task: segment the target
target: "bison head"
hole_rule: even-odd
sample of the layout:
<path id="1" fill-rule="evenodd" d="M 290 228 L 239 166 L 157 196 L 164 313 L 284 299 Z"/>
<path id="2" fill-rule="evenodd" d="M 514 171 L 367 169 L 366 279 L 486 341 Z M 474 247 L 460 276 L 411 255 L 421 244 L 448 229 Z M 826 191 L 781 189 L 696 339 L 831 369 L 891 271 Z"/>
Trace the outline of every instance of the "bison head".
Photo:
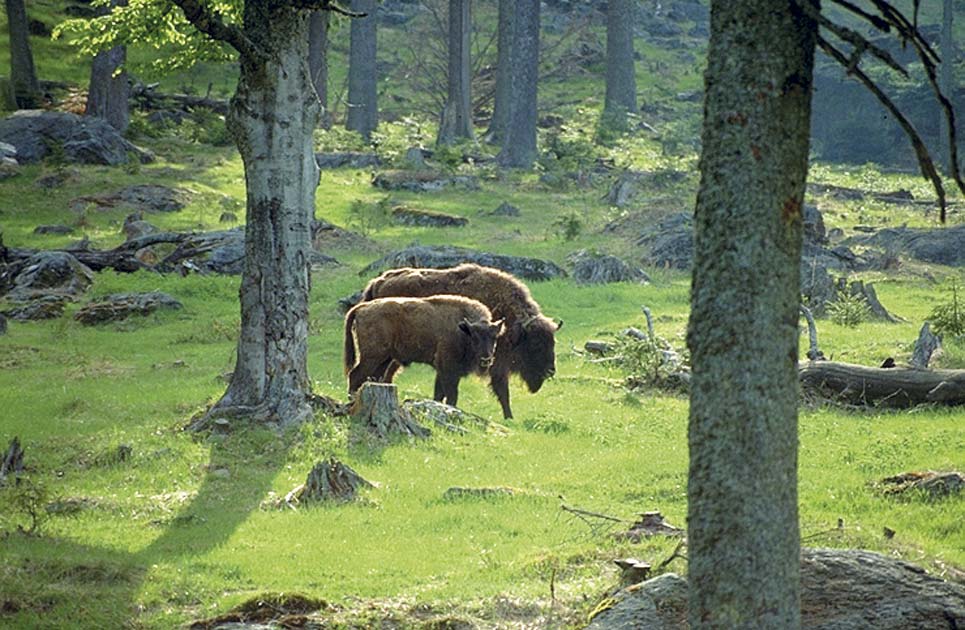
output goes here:
<path id="1" fill-rule="evenodd" d="M 543 315 L 538 315 L 515 325 L 513 333 L 515 338 L 514 359 L 520 375 L 532 393 L 538 392 L 545 380 L 555 375 L 555 333 L 562 325 L 562 321 L 558 324 Z"/>
<path id="2" fill-rule="evenodd" d="M 502 320 L 491 322 L 484 320 L 472 322 L 464 318 L 459 325 L 460 330 L 468 336 L 469 342 L 470 355 L 474 364 L 473 369 L 480 373 L 485 373 L 493 365 L 497 338 L 504 330 Z"/>

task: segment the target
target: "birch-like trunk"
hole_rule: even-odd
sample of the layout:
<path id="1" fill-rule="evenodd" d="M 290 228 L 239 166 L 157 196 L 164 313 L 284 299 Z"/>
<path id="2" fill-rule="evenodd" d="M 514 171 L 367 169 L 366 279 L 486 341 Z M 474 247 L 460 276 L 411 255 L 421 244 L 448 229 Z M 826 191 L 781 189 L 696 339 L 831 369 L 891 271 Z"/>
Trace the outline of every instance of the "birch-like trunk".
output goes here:
<path id="1" fill-rule="evenodd" d="M 122 134 L 129 126 L 129 104 L 130 88 L 127 72 L 116 72 L 126 61 L 126 46 L 120 45 L 96 54 L 92 61 L 90 80 L 85 115 L 104 119 Z M 98 8 L 98 15 L 106 15 L 113 7 L 126 4 L 126 0 L 111 0 L 110 7 L 104 6 Z"/>
<path id="2" fill-rule="evenodd" d="M 450 0 L 448 7 L 448 92 L 441 118 L 437 144 L 452 144 L 459 140 L 474 140 L 470 93 L 471 76 L 470 61 L 470 0 Z"/>
<path id="3" fill-rule="evenodd" d="M 242 58 L 238 88 L 232 100 L 227 122 L 243 159 L 247 193 L 245 257 L 240 290 L 241 326 L 235 371 L 226 393 L 210 412 L 209 417 L 238 415 L 264 422 L 286 424 L 307 418 L 311 412 L 306 400 L 310 389 L 307 367 L 310 226 L 319 174 L 311 140 L 320 109 L 308 72 L 308 14 L 276 2 L 247 1 L 245 6 L 244 33 L 266 54 L 261 59 Z"/>
<path id="4" fill-rule="evenodd" d="M 816 25 L 790 3 L 775 4 L 769 0 L 713 0 L 699 185 L 695 217 L 695 253 L 688 338 L 693 367 L 689 431 L 688 544 L 691 626 L 697 628 L 796 628 L 800 627 L 797 483 L 798 327 L 803 194 L 807 172 L 810 110 Z"/>
<path id="5" fill-rule="evenodd" d="M 358 132 L 367 140 L 376 128 L 378 120 L 377 101 L 377 72 L 376 59 L 377 41 L 376 18 L 377 4 L 376 0 L 352 0 L 351 7 L 353 12 L 367 14 L 362 18 L 353 18 L 350 27 L 350 45 L 347 128 Z"/>

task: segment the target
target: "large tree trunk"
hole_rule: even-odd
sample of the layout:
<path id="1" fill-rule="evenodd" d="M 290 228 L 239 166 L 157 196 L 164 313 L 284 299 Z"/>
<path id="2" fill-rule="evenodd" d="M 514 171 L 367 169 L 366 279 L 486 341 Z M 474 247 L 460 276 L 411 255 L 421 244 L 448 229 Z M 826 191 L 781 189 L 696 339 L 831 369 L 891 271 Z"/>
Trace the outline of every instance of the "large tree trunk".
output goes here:
<path id="1" fill-rule="evenodd" d="M 954 103 L 954 75 L 955 49 L 953 31 L 953 0 L 943 0 L 943 11 L 940 44 L 941 61 L 939 79 L 941 92 Z M 950 162 L 948 127 L 947 119 L 943 110 L 939 107 L 940 125 L 940 145 L 943 149 L 943 161 L 946 165 L 946 171 L 950 177 L 954 176 L 955 168 Z"/>
<path id="2" fill-rule="evenodd" d="M 470 93 L 471 76 L 470 61 L 470 0 L 449 0 L 448 69 L 448 91 L 447 100 L 442 113 L 437 142 L 441 144 L 452 144 L 459 139 L 474 139 Z"/>
<path id="3" fill-rule="evenodd" d="M 303 420 L 312 414 L 306 399 L 310 389 L 306 359 L 307 355 L 310 225 L 319 173 L 313 152 L 312 137 L 320 109 L 308 72 L 308 15 L 281 3 L 249 0 L 245 3 L 244 32 L 265 55 L 257 60 L 242 56 L 240 78 L 227 119 L 228 127 L 236 141 L 244 163 L 247 194 L 246 229 L 246 252 L 240 290 L 241 326 L 236 365 L 228 390 L 209 414 L 209 418 L 235 415 L 282 424 Z"/>
<path id="4" fill-rule="evenodd" d="M 11 78 L 16 103 L 19 108 L 26 109 L 38 108 L 41 104 L 41 95 L 28 36 L 28 23 L 24 0 L 5 0 L 10 46 Z"/>
<path id="5" fill-rule="evenodd" d="M 513 0 L 498 0 L 497 55 L 496 78 L 493 113 L 489 128 L 486 133 L 486 141 L 497 144 L 501 143 L 505 137 L 508 124 L 512 85 L 512 56 L 511 56 L 515 17 Z"/>
<path id="6" fill-rule="evenodd" d="M 512 168 L 530 168 L 537 157 L 536 129 L 537 117 L 537 96 L 540 18 L 540 0 L 520 0 L 516 3 L 515 24 L 511 54 L 513 71 L 511 91 L 511 102 L 506 137 L 497 159 L 500 166 Z"/>
<path id="7" fill-rule="evenodd" d="M 807 170 L 811 89 L 816 25 L 789 3 L 776 4 L 768 0 L 713 0 L 699 186 L 695 217 L 695 253 L 688 338 L 693 368 L 689 430 L 688 545 L 690 596 L 689 620 L 693 627 L 796 628 L 800 626 L 797 491 L 798 320 L 803 197 Z"/>
<path id="8" fill-rule="evenodd" d="M 126 46 L 120 45 L 96 54 L 92 62 L 87 102 L 85 111 L 86 115 L 105 119 L 109 124 L 122 133 L 126 130 L 129 124 L 129 110 L 130 86 L 127 73 L 123 71 L 115 75 L 116 71 L 126 62 Z M 123 4 L 125 0 L 112 0 L 111 7 Z M 100 7 L 99 13 L 103 15 L 110 10 L 106 7 Z"/>
<path id="9" fill-rule="evenodd" d="M 376 0 L 352 0 L 351 7 L 353 12 L 367 14 L 364 18 L 352 19 L 350 31 L 350 46 L 347 129 L 358 131 L 367 141 L 372 131 L 377 127 L 378 116 L 377 107 L 377 83 L 376 50 L 377 43 L 376 16 L 377 4 Z"/>
<path id="10" fill-rule="evenodd" d="M 312 83 L 322 108 L 322 125 L 328 129 L 331 123 L 328 108 L 327 92 L 328 72 L 327 54 L 328 42 L 329 11 L 315 11 L 311 13 L 309 28 L 309 67 Z"/>
<path id="11" fill-rule="evenodd" d="M 636 112 L 636 93 L 633 34 L 635 0 L 609 0 L 607 11 L 606 78 L 604 114 L 606 121 L 623 126 L 626 122 L 625 115 L 629 112 Z"/>

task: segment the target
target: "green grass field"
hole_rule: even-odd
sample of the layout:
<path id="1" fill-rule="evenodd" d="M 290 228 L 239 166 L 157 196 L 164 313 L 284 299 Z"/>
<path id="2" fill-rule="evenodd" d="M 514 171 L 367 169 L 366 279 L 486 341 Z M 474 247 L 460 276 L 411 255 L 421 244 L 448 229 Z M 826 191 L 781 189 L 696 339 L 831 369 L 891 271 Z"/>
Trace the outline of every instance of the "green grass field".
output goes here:
<path id="1" fill-rule="evenodd" d="M 86 299 L 122 291 L 166 291 L 185 304 L 183 310 L 89 328 L 73 321 L 74 304 L 60 320 L 14 323 L 0 340 L 0 448 L 17 435 L 25 448 L 27 483 L 0 493 L 0 628 L 172 628 L 215 616 L 266 593 L 297 594 L 327 602 L 331 627 L 454 627 L 461 618 L 488 627 L 579 627 L 618 578 L 613 559 L 633 556 L 656 565 L 671 555 L 677 541 L 657 538 L 634 545 L 611 536 L 629 524 L 586 523 L 561 509 L 561 503 L 630 520 L 642 511 L 660 510 L 671 524 L 686 526 L 687 404 L 685 396 L 657 389 L 627 390 L 622 370 L 589 360 L 579 352 L 585 342 L 645 323 L 640 306 L 653 310 L 657 332 L 682 350 L 689 305 L 689 277 L 682 272 L 648 268 L 652 283 L 585 287 L 565 279 L 529 285 L 547 315 L 565 320 L 557 341 L 557 374 L 536 396 L 512 382 L 514 419 L 505 422 L 484 381 L 463 380 L 459 406 L 490 421 L 462 436 L 436 428 L 428 440 L 378 443 L 345 419 L 320 414 L 311 422 L 279 434 L 252 426 L 224 436 L 183 432 L 188 420 L 219 398 L 232 367 L 239 324 L 238 277 L 100 273 Z M 541 85 L 541 100 L 567 121 L 559 131 L 541 131 L 540 145 L 559 148 L 531 174 L 501 174 L 490 167 L 452 166 L 481 176 L 481 190 L 386 194 L 371 187 L 371 171 L 346 169 L 322 173 L 315 214 L 338 225 L 366 231 L 373 247 L 328 251 L 344 264 L 312 276 L 309 368 L 316 393 L 346 399 L 341 363 L 342 319 L 335 302 L 365 285 L 358 271 L 383 253 L 410 244 L 452 244 L 564 262 L 577 249 L 595 249 L 638 262 L 637 229 L 672 212 L 692 210 L 697 182 L 693 138 L 698 107 L 674 104 L 672 94 L 700 87 L 700 68 L 674 52 L 644 48 L 648 62 L 638 64 L 640 93 L 690 117 L 668 122 L 662 141 L 640 132 L 594 144 L 602 81 L 596 74 Z M 912 470 L 963 470 L 965 456 L 962 410 L 928 406 L 900 412 L 802 403 L 800 418 L 800 522 L 805 545 L 872 549 L 919 564 L 936 574 L 952 578 L 965 568 L 965 498 L 887 497 L 875 485 L 882 477 Z M 96 248 L 118 246 L 126 210 L 70 209 L 73 198 L 145 182 L 188 188 L 192 201 L 181 212 L 146 216 L 159 228 L 184 231 L 220 229 L 219 216 L 226 208 L 243 215 L 244 177 L 235 149 L 210 146 L 175 129 L 135 139 L 158 153 L 158 162 L 132 169 L 48 164 L 26 166 L 17 177 L 0 182 L 0 230 L 8 247 L 56 248 L 87 234 Z M 962 272 L 907 262 L 898 270 L 854 276 L 874 283 L 882 304 L 904 320 L 896 324 L 864 322 L 854 328 L 819 319 L 820 346 L 836 360 L 876 365 L 887 356 L 906 362 L 922 321 L 946 297 L 939 282 Z M 312 465 L 334 455 L 376 484 L 355 504 L 278 509 L 277 501 L 304 480 Z M 629 210 L 610 208 L 604 200 L 608 178 L 541 184 L 538 173 L 586 169 L 598 157 L 641 171 L 679 170 L 686 176 L 644 189 Z M 876 202 L 815 198 L 828 225 L 853 233 L 854 225 L 935 226 L 935 213 Z M 932 195 L 926 181 L 873 168 L 814 164 L 810 181 L 882 191 L 906 188 L 922 199 Z M 372 214 L 386 196 L 393 203 L 466 216 L 467 228 L 402 228 Z M 415 117 L 381 126 L 378 152 L 396 165 L 408 146 L 434 142 L 434 120 Z M 71 60 L 64 42 L 47 42 L 34 48 L 43 77 L 83 84 L 87 66 Z M 403 399 L 431 396 L 433 372 L 415 365 L 396 378 Z M 506 486 L 514 496 L 443 500 L 449 486 Z M 338 129 L 316 134 L 320 150 L 371 148 Z M 201 89 L 225 69 L 201 67 L 193 76 L 167 77 L 167 90 L 187 83 Z M 947 339 L 940 366 L 965 368 L 965 343 Z M 71 236 L 34 235 L 35 225 L 61 222 L 78 228 Z M 481 216 L 505 200 L 522 209 L 519 220 Z M 64 185 L 45 191 L 33 182 L 61 169 L 68 174 Z M 577 224 L 571 241 L 559 233 L 562 220 Z M 663 570 L 684 573 L 685 562 L 677 558 Z M 38 10 L 53 16 L 56 2 L 37 2 Z M 961 209 L 952 209 L 950 224 L 962 222 Z M 632 227 L 604 232 L 612 221 Z"/>

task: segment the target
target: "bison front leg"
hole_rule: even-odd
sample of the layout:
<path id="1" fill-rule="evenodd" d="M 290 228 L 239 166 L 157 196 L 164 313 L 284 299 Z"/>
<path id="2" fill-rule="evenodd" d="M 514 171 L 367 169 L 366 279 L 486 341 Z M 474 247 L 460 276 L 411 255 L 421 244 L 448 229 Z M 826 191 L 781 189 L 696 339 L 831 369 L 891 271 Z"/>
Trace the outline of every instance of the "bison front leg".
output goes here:
<path id="1" fill-rule="evenodd" d="M 490 385 L 502 408 L 505 419 L 511 419 L 513 416 L 510 405 L 509 388 L 509 370 L 496 369 L 497 365 L 490 369 Z"/>
<path id="2" fill-rule="evenodd" d="M 459 381 L 458 377 L 454 378 L 447 376 L 443 376 L 442 372 L 437 372 L 434 391 L 434 399 L 439 402 L 444 402 L 449 405 L 456 406 L 458 397 L 458 385 Z"/>

